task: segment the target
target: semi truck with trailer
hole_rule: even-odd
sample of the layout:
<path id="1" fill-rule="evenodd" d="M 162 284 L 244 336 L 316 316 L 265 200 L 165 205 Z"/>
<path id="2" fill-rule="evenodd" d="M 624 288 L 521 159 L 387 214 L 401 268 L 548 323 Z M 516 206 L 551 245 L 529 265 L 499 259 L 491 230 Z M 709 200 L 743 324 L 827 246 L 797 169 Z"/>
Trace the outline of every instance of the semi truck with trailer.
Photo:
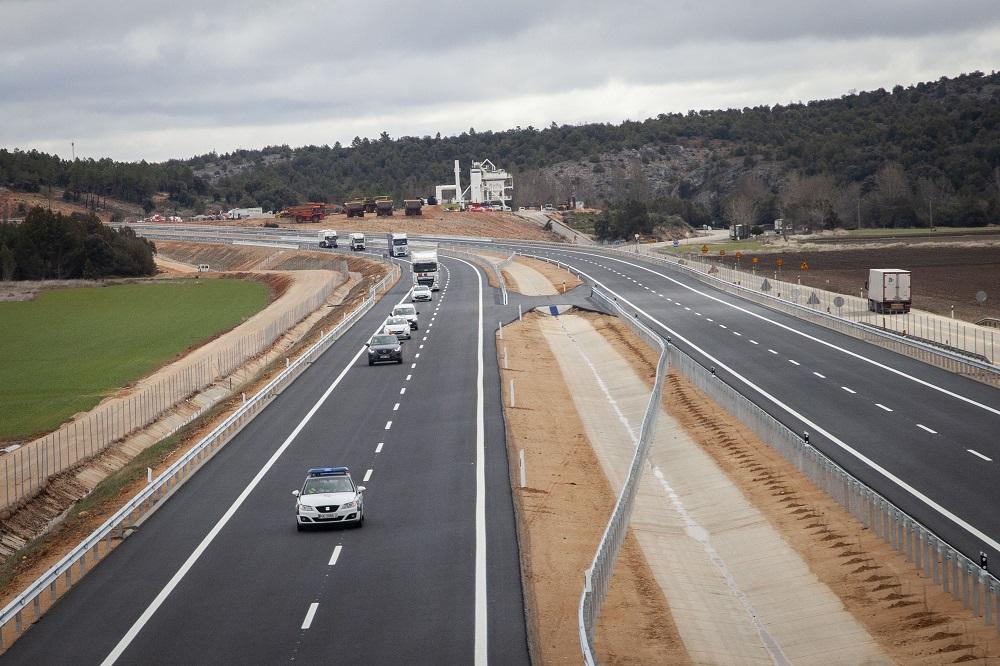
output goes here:
<path id="1" fill-rule="evenodd" d="M 902 269 L 870 269 L 866 288 L 868 292 L 868 307 L 869 311 L 881 313 L 908 313 L 911 307 L 910 272 Z"/>
<path id="2" fill-rule="evenodd" d="M 434 250 L 413 250 L 411 257 L 413 283 L 430 287 L 432 291 L 439 291 L 439 274 L 438 257 L 436 249 Z"/>
<path id="3" fill-rule="evenodd" d="M 363 233 L 354 232 L 350 234 L 350 249 L 353 251 L 362 251 L 366 249 L 365 236 Z"/>
<path id="4" fill-rule="evenodd" d="M 387 234 L 387 246 L 390 257 L 404 257 L 409 255 L 407 234 L 391 232 Z"/>
<path id="5" fill-rule="evenodd" d="M 318 243 L 321 248 L 338 248 L 338 236 L 336 230 L 323 230 L 318 233 Z"/>
<path id="6" fill-rule="evenodd" d="M 419 199 L 408 199 L 404 201 L 404 207 L 405 215 L 408 216 L 422 215 L 422 201 Z"/>

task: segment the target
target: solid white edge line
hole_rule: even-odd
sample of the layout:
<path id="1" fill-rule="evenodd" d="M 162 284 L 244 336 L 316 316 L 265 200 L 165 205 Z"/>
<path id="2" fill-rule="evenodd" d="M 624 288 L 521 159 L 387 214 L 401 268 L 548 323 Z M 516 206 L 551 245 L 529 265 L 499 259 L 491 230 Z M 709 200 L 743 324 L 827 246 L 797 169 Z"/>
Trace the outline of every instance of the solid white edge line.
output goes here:
<path id="1" fill-rule="evenodd" d="M 477 365 L 476 436 L 476 501 L 475 505 L 476 523 L 475 586 L 475 639 L 474 662 L 476 666 L 485 666 L 488 662 L 487 586 L 486 582 L 485 475 L 484 383 L 483 293 L 482 278 L 478 268 L 465 260 L 449 257 L 470 267 L 477 277 L 479 299 L 477 337 L 478 354 Z"/>
<path id="2" fill-rule="evenodd" d="M 992 458 L 988 457 L 981 453 L 975 450 L 971 449 L 967 449 L 968 452 L 978 457 L 987 462 L 992 462 Z"/>
<path id="3" fill-rule="evenodd" d="M 318 608 L 318 602 L 312 602 L 309 607 L 306 615 L 301 626 L 301 630 L 305 630 L 309 629 L 315 616 L 316 612 Z"/>
<path id="4" fill-rule="evenodd" d="M 337 562 L 339 558 L 340 554 L 342 550 L 342 545 L 337 545 L 334 549 L 330 558 L 328 562 L 328 566 L 334 566 Z"/>
<path id="5" fill-rule="evenodd" d="M 710 361 L 790 415 L 797 419 L 861 462 L 923 503 L 938 514 L 962 528 L 994 549 L 1000 550 L 1000 543 L 982 531 L 945 508 L 894 474 L 790 406 L 786 404 L 703 349 L 661 322 L 595 278 L 581 271 L 577 271 L 584 276 L 608 291 L 617 295 L 619 300 L 646 317 L 673 337 L 680 340 Z"/>

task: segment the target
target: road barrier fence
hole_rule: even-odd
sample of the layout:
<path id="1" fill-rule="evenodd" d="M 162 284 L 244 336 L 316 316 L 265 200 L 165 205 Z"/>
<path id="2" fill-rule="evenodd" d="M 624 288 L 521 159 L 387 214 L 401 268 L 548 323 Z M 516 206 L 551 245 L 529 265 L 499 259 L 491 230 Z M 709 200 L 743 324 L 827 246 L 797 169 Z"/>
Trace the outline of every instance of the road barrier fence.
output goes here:
<path id="1" fill-rule="evenodd" d="M 400 267 L 394 262 L 390 262 L 390 272 L 371 288 L 365 299 L 341 321 L 285 368 L 264 387 L 246 401 L 182 456 L 148 484 L 119 510 L 17 596 L 0 613 L 0 649 L 4 648 L 25 629 L 25 612 L 30 613 L 30 621 L 34 623 L 59 596 L 60 588 L 64 592 L 112 550 L 115 541 L 124 541 L 138 523 L 158 508 L 169 495 L 262 410 L 306 369 L 335 341 L 375 305 L 378 296 L 385 293 L 400 276 Z M 9 626 L 14 623 L 12 634 Z"/>

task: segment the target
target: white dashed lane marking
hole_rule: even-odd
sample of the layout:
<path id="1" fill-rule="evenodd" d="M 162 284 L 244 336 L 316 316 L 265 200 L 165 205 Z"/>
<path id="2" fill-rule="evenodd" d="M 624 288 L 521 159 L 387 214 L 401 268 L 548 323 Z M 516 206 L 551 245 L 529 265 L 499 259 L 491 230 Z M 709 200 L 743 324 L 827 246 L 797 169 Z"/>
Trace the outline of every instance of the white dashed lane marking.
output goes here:
<path id="1" fill-rule="evenodd" d="M 770 353 L 777 355 L 778 353 L 778 352 L 774 350 L 769 348 L 768 351 Z"/>
<path id="2" fill-rule="evenodd" d="M 842 385 L 841 389 L 851 394 L 856 394 L 857 392 L 850 388 Z"/>
<path id="3" fill-rule="evenodd" d="M 386 424 L 384 429 L 386 430 L 390 430 L 392 425 L 392 421 L 390 419 Z"/>
<path id="4" fill-rule="evenodd" d="M 939 434 L 934 430 L 922 424 L 917 423 L 917 427 L 931 434 Z"/>
<path id="5" fill-rule="evenodd" d="M 813 374 L 818 377 L 822 379 L 826 379 L 826 376 L 818 372 L 814 371 L 813 370 Z"/>
<path id="6" fill-rule="evenodd" d="M 794 364 L 792 365 L 800 366 L 801 364 L 795 360 L 793 359 L 789 359 L 789 363 Z"/>
<path id="7" fill-rule="evenodd" d="M 408 374 L 405 379 L 407 381 L 409 381 L 411 378 L 413 376 Z"/>
<path id="8" fill-rule="evenodd" d="M 373 471 L 373 469 L 368 469 L 365 474 L 363 478 L 363 482 L 368 482 L 370 479 L 372 475 Z"/>
<path id="9" fill-rule="evenodd" d="M 376 454 L 381 453 L 382 449 L 383 449 L 384 443 L 380 441 L 376 447 L 375 452 Z"/>
<path id="10" fill-rule="evenodd" d="M 406 388 L 404 387 L 400 389 L 400 395 L 401 395 L 405 394 Z"/>
<path id="11" fill-rule="evenodd" d="M 334 566 L 337 562 L 339 558 L 340 554 L 342 550 L 342 545 L 337 545 L 334 549 L 330 558 L 328 562 L 328 566 Z"/>
<path id="12" fill-rule="evenodd" d="M 305 617 L 301 626 L 303 630 L 309 629 L 317 611 L 319 603 L 315 602 L 310 604 Z"/>
<path id="13" fill-rule="evenodd" d="M 890 408 L 880 403 L 876 403 L 876 406 L 881 409 L 887 412 L 893 412 L 893 409 Z"/>
<path id="14" fill-rule="evenodd" d="M 393 411 L 398 411 L 400 404 L 400 403 L 396 402 L 393 408 Z"/>
<path id="15" fill-rule="evenodd" d="M 992 459 L 977 451 L 972 449 L 967 449 L 967 451 L 987 462 L 992 462 Z"/>
<path id="16" fill-rule="evenodd" d="M 755 340 L 751 339 L 748 341 L 752 344 L 756 345 L 760 344 Z"/>

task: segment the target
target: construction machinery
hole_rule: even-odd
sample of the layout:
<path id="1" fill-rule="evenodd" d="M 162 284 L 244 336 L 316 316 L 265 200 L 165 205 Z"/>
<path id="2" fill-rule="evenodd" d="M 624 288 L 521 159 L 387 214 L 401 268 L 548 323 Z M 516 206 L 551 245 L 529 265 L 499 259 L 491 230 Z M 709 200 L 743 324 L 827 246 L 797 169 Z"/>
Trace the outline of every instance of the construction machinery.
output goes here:
<path id="1" fill-rule="evenodd" d="M 422 200 L 418 199 L 405 199 L 404 203 L 405 216 L 422 215 Z"/>
<path id="2" fill-rule="evenodd" d="M 327 215 L 327 204 L 312 202 L 305 204 L 293 206 L 281 211 L 278 215 L 279 218 L 291 218 L 298 222 L 304 222 L 309 221 L 314 222 L 318 222 Z"/>
<path id="3" fill-rule="evenodd" d="M 358 199 L 350 201 L 344 203 L 344 208 L 348 218 L 355 217 L 363 218 L 366 211 L 366 205 L 364 200 Z"/>
<path id="4" fill-rule="evenodd" d="M 394 205 L 392 200 L 387 198 L 379 197 L 375 200 L 376 208 L 376 214 L 380 217 L 393 216 Z"/>

